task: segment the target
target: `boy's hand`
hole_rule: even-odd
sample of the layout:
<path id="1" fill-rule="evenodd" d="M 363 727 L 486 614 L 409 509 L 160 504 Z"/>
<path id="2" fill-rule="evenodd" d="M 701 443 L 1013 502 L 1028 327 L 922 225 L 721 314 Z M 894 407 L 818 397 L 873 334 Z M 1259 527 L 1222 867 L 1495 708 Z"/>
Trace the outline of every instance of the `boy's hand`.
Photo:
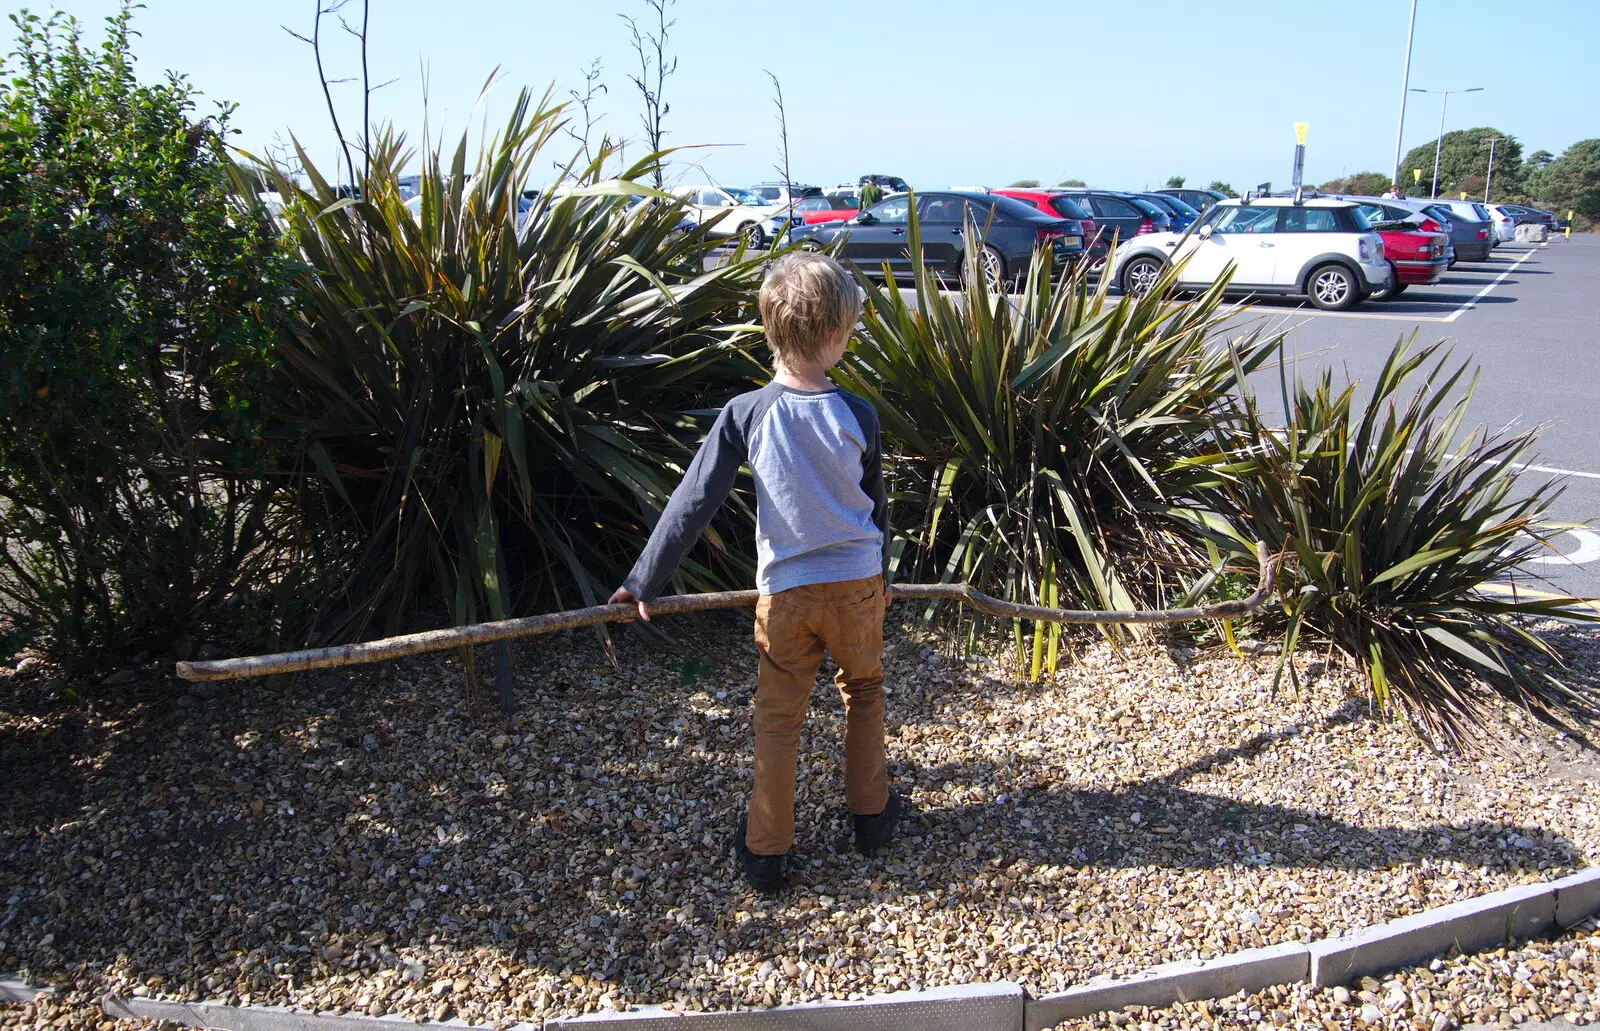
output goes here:
<path id="1" fill-rule="evenodd" d="M 649 623 L 651 619 L 647 602 L 637 600 L 627 589 L 619 587 L 609 599 L 607 604 L 627 603 L 637 601 L 637 607 L 640 618 Z M 632 622 L 631 618 L 621 622 Z"/>
<path id="2" fill-rule="evenodd" d="M 893 590 L 892 586 L 886 583 L 884 586 L 884 605 L 886 609 L 893 603 Z"/>

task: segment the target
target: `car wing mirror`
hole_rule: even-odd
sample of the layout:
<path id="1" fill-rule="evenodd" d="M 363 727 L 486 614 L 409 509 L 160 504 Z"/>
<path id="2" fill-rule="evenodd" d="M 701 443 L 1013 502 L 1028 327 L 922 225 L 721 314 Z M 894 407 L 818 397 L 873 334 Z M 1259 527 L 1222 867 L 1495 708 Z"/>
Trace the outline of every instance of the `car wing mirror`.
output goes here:
<path id="1" fill-rule="evenodd" d="M 1212 225 L 1208 224 L 1199 228 L 1198 235 L 1203 239 L 1208 239 L 1214 234 L 1214 229 Z"/>
<path id="2" fill-rule="evenodd" d="M 862 211 L 853 219 L 859 224 L 870 224 L 877 221 L 876 217 L 867 211 Z"/>

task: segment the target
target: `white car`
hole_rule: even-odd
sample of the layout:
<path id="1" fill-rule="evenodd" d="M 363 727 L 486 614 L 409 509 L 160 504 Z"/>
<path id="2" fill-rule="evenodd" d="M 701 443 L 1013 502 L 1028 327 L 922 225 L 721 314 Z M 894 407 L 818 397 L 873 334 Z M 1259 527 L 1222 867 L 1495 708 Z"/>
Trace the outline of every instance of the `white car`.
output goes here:
<path id="1" fill-rule="evenodd" d="M 768 235 L 762 224 L 778 213 L 778 205 L 767 203 L 757 195 L 741 188 L 701 184 L 676 187 L 670 192 L 686 200 L 686 212 L 699 226 L 721 216 L 709 233 L 712 237 L 728 237 L 741 234 L 752 246 L 760 247 L 765 244 Z"/>
<path id="2" fill-rule="evenodd" d="M 1139 235 L 1119 247 L 1108 273 L 1120 288 L 1135 295 L 1149 290 L 1177 256 L 1187 257 L 1180 285 L 1186 288 L 1209 288 L 1230 264 L 1235 268 L 1229 292 L 1307 296 L 1319 309 L 1342 310 L 1389 289 L 1392 272 L 1384 256 L 1382 238 L 1372 230 L 1354 202 L 1311 198 L 1297 204 L 1288 196 L 1222 200 L 1206 211 L 1199 223 L 1186 234 L 1168 232 Z"/>
<path id="3" fill-rule="evenodd" d="M 1515 241 L 1516 220 L 1512 213 L 1502 209 L 1500 205 L 1490 204 L 1485 206 L 1492 218 L 1492 225 L 1496 242 L 1511 242 Z"/>

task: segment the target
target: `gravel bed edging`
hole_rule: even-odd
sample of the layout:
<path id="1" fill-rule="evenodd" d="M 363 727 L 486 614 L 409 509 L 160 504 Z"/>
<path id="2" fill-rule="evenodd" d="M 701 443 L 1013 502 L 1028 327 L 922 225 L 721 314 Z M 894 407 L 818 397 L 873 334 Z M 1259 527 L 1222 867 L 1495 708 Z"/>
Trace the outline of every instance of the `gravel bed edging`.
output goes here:
<path id="1" fill-rule="evenodd" d="M 1537 934 L 1553 926 L 1572 926 L 1600 912 L 1600 866 L 1553 881 L 1514 887 L 1307 945 L 1293 942 L 1202 960 L 1183 960 L 1157 966 L 1127 978 L 1091 981 L 1064 992 L 1031 999 L 1016 982 L 998 982 L 890 993 L 857 1000 L 832 1000 L 755 1010 L 691 1013 L 653 1004 L 626 1011 L 544 1020 L 543 1031 L 628 1031 L 650 1023 L 668 1021 L 684 1031 L 822 1031 L 870 1027 L 878 1031 L 1042 1031 L 1063 1020 L 1136 1005 L 1158 1007 L 1309 981 L 1317 987 L 1330 987 L 1433 958 L 1455 947 L 1466 953 Z M 400 1026 L 492 1031 L 457 1019 L 420 1024 L 399 1015 L 380 1017 L 317 1013 L 276 1006 L 238 1006 L 207 1002 L 189 1003 L 106 994 L 101 1002 L 108 1016 L 154 1019 L 223 1031 L 385 1031 Z M 24 1003 L 54 989 L 26 986 L 12 975 L 0 975 L 0 999 Z M 508 1031 L 539 1031 L 540 1024 L 523 1022 Z"/>
<path id="2" fill-rule="evenodd" d="M 191 1003 L 138 997 L 126 998 L 108 993 L 101 998 L 102 1009 L 113 1018 L 158 1020 L 217 1031 L 391 1031 L 398 1027 L 420 1027 L 469 1031 L 494 1031 L 489 1027 L 469 1024 L 458 1019 L 421 1024 L 401 1015 L 374 1017 L 356 1014 L 317 1013 L 280 1006 L 238 1006 L 212 1002 Z M 539 1031 L 539 1024 L 519 1023 L 507 1031 Z"/>
<path id="3" fill-rule="evenodd" d="M 1297 941 L 1239 952 L 1207 960 L 1181 960 L 1154 967 L 1126 979 L 1098 978 L 1068 990 L 1025 1001 L 1024 1031 L 1044 1031 L 1063 1020 L 1136 1005 L 1163 1007 L 1174 1003 L 1214 998 L 1307 980 L 1310 969 L 1310 947 Z"/>
<path id="4" fill-rule="evenodd" d="M 0 1001 L 24 1004 L 31 1002 L 41 995 L 54 993 L 53 987 L 29 986 L 13 974 L 0 974 Z"/>
<path id="5" fill-rule="evenodd" d="M 1592 868 L 1555 881 L 1510 888 L 1311 944 L 1310 983 L 1319 988 L 1346 984 L 1355 979 L 1418 963 L 1448 952 L 1453 945 L 1465 953 L 1532 936 L 1556 924 L 1560 896 L 1566 894 L 1570 901 L 1563 913 L 1574 924 L 1600 906 L 1600 868 Z"/>
<path id="6" fill-rule="evenodd" d="M 1014 1031 L 1023 1024 L 1025 1000 L 1022 985 L 1012 982 L 987 983 L 890 993 L 855 1001 L 831 1000 L 757 1010 L 685 1014 L 655 1006 L 641 1007 L 625 1012 L 593 1014 L 574 1018 L 547 1019 L 544 1031 L 629 1031 L 639 1025 L 671 1021 L 672 1027 L 692 1031 L 853 1031 L 864 1027 L 879 1031 Z"/>

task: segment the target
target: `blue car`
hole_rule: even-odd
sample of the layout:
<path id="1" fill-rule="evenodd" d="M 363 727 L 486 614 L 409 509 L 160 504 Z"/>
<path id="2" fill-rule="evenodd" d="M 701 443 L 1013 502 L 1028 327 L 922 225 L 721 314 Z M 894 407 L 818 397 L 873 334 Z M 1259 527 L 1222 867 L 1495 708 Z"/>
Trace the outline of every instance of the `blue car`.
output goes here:
<path id="1" fill-rule="evenodd" d="M 1137 193 L 1132 196 L 1154 205 L 1170 215 L 1172 226 L 1171 231 L 1180 233 L 1185 231 L 1200 217 L 1201 212 L 1180 199 L 1169 195 L 1158 193 Z"/>

